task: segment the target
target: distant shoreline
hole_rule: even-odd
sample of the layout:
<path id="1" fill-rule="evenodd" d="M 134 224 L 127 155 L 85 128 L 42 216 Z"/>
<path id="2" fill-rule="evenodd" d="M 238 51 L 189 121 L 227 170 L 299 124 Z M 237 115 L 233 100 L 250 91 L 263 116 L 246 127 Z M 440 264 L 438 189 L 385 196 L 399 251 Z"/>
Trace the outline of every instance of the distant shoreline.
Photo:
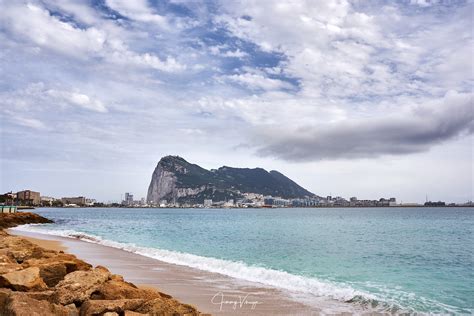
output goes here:
<path id="1" fill-rule="evenodd" d="M 452 205 L 436 206 L 414 205 L 397 205 L 395 206 L 310 206 L 288 207 L 173 207 L 139 206 L 83 206 L 73 207 L 51 206 L 37 206 L 33 207 L 19 208 L 19 210 L 28 209 L 59 208 L 57 209 L 66 208 L 112 208 L 135 209 L 202 209 L 312 209 L 310 208 L 319 209 L 333 209 L 348 208 L 361 209 L 372 208 L 370 209 L 383 208 L 393 209 L 402 208 L 474 208 L 474 205 Z"/>

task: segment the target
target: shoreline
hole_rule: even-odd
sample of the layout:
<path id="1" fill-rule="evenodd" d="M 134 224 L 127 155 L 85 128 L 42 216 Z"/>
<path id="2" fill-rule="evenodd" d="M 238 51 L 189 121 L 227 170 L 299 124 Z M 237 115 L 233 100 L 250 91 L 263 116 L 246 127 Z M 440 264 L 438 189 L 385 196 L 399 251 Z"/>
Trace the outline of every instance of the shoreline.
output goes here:
<path id="1" fill-rule="evenodd" d="M 100 265 L 93 265 L 78 258 L 73 254 L 64 252 L 65 247 L 60 241 L 10 234 L 6 231 L 10 228 L 29 223 L 49 223 L 53 221 L 33 213 L 8 213 L 0 215 L 0 315 L 42 315 L 47 316 L 51 315 L 74 316 L 102 315 L 115 316 L 147 315 L 206 316 L 191 305 L 182 303 L 171 296 L 156 289 L 138 287 L 132 283 L 126 282 L 121 275 L 112 273 L 108 268 Z"/>
<path id="2" fill-rule="evenodd" d="M 194 305 L 201 312 L 216 315 L 269 315 L 315 315 L 321 313 L 319 306 L 324 306 L 325 310 L 334 308 L 335 313 L 360 313 L 369 312 L 361 310 L 357 311 L 352 303 L 341 309 L 341 303 L 323 298 L 319 302 L 313 301 L 311 305 L 303 303 L 281 290 L 253 282 L 246 281 L 189 267 L 164 262 L 120 249 L 76 239 L 26 231 L 14 230 L 8 230 L 9 234 L 27 238 L 34 243 L 44 246 L 65 248 L 67 253 L 73 254 L 89 263 L 107 267 L 112 273 L 122 275 L 127 282 L 131 282 L 142 288 L 153 288 L 171 295 L 177 300 Z"/>

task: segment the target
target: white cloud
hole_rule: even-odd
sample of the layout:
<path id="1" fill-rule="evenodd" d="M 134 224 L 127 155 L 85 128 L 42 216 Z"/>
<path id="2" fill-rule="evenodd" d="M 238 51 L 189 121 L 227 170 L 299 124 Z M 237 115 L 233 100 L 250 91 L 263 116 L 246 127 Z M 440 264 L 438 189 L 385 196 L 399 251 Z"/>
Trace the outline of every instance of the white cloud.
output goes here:
<path id="1" fill-rule="evenodd" d="M 187 67 L 181 64 L 173 57 L 161 58 L 151 53 L 137 53 L 129 49 L 128 45 L 116 34 L 115 27 L 101 25 L 80 29 L 51 15 L 48 10 L 34 4 L 5 6 L 0 12 L 0 17 L 3 17 L 3 23 L 0 24 L 14 33 L 40 46 L 77 58 L 92 61 L 95 57 L 103 60 L 124 65 L 148 68 L 168 72 L 181 72 Z"/>
<path id="2" fill-rule="evenodd" d="M 81 58 L 85 57 L 89 54 L 94 54 L 99 52 L 103 49 L 106 39 L 106 34 L 102 31 L 92 27 L 83 30 L 76 28 L 69 24 L 61 21 L 56 18 L 51 16 L 48 11 L 34 4 L 28 4 L 26 5 L 9 5 L 2 8 L 0 15 L 4 21 L 0 23 L 6 28 L 18 34 L 40 46 L 45 47 L 70 55 Z"/>
<path id="3" fill-rule="evenodd" d="M 281 80 L 273 79 L 264 76 L 259 74 L 245 73 L 243 74 L 238 74 L 227 76 L 227 79 L 244 85 L 251 89 L 275 90 L 279 90 L 285 88 L 291 88 L 291 85 Z"/>
<path id="4" fill-rule="evenodd" d="M 121 14 L 132 19 L 143 22 L 149 22 L 154 23 L 164 28 L 169 28 L 168 22 L 166 17 L 158 14 L 151 9 L 148 4 L 146 0 L 135 0 L 131 1 L 125 0 L 106 0 L 107 5 Z"/>
<path id="5" fill-rule="evenodd" d="M 15 116 L 10 116 L 10 117 L 15 123 L 19 125 L 37 130 L 43 131 L 48 129 L 46 125 L 41 121 L 37 119 L 32 118 L 28 118 L 14 115 Z"/>
<path id="6" fill-rule="evenodd" d="M 64 91 L 53 90 L 49 90 L 45 92 L 57 100 L 56 101 L 69 103 L 69 104 L 77 106 L 89 110 L 102 113 L 108 112 L 107 108 L 103 104 L 100 100 L 94 99 L 85 94 L 76 92 Z"/>

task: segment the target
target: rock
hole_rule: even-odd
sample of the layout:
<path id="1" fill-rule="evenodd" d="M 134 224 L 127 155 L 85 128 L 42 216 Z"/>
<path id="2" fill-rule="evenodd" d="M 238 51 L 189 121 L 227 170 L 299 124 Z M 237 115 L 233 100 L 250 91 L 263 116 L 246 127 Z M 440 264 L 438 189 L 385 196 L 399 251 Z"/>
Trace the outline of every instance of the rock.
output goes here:
<path id="1" fill-rule="evenodd" d="M 156 298 L 145 303 L 139 308 L 135 310 L 135 312 L 154 315 L 197 315 L 201 314 L 192 306 L 187 304 L 182 304 L 177 301 L 173 299 Z"/>
<path id="2" fill-rule="evenodd" d="M 119 281 L 112 279 L 101 285 L 93 294 L 92 299 L 110 300 L 121 299 L 135 299 L 142 298 L 148 300 L 160 297 L 160 294 L 156 291 L 149 289 L 141 289 L 130 283 L 123 281 Z"/>
<path id="3" fill-rule="evenodd" d="M 107 312 L 102 315 L 103 316 L 119 316 L 119 314 L 115 312 Z"/>
<path id="4" fill-rule="evenodd" d="M 0 229 L 18 226 L 19 225 L 35 223 L 52 223 L 54 222 L 37 214 L 29 212 L 20 212 L 16 213 L 0 213 Z"/>
<path id="5" fill-rule="evenodd" d="M 0 238 L 0 249 L 7 250 L 7 255 L 18 263 L 21 263 L 28 259 L 33 258 L 39 258 L 43 257 L 48 250 L 43 249 L 20 237 L 10 236 Z"/>
<path id="6" fill-rule="evenodd" d="M 12 292 L 8 297 L 4 298 L 4 304 L 0 303 L 0 315 L 23 316 L 71 316 L 78 316 L 78 312 L 76 308 L 72 306 L 64 306 L 55 304 L 42 300 L 42 301 L 33 299 L 24 293 Z"/>
<path id="7" fill-rule="evenodd" d="M 83 303 L 80 310 L 80 316 L 93 315 L 101 315 L 107 312 L 115 312 L 121 314 L 126 310 L 134 310 L 140 307 L 146 301 L 142 299 L 121 299 L 119 300 L 88 300 Z"/>
<path id="8" fill-rule="evenodd" d="M 8 299 L 10 295 L 13 292 L 11 291 L 13 290 L 1 288 L 3 289 L 0 289 L 0 315 L 3 315 L 3 312 L 7 303 L 8 303 Z"/>
<path id="9" fill-rule="evenodd" d="M 81 270 L 90 270 L 91 266 L 83 261 L 76 258 L 76 256 L 56 253 L 52 256 L 48 256 L 47 258 L 33 259 L 28 260 L 22 264 L 25 267 L 36 266 L 40 268 L 40 274 L 45 282 L 49 287 L 53 287 L 62 280 L 63 280 L 66 274 L 76 271 Z"/>
<path id="10" fill-rule="evenodd" d="M 3 274 L 20 270 L 22 268 L 20 264 L 16 263 L 10 263 L 0 262 L 0 275 Z"/>
<path id="11" fill-rule="evenodd" d="M 149 314 L 144 314 L 128 310 L 127 309 L 124 313 L 124 316 L 140 316 L 151 315 Z"/>
<path id="12" fill-rule="evenodd" d="M 66 275 L 64 279 L 55 286 L 55 293 L 53 294 L 52 301 L 59 304 L 65 305 L 73 303 L 81 305 L 80 304 L 86 300 L 108 280 L 111 274 L 108 270 L 102 267 L 96 267 L 95 269 L 88 271 L 76 271 Z"/>
<path id="13" fill-rule="evenodd" d="M 31 267 L 26 269 L 7 273 L 0 276 L 0 287 L 4 287 L 12 289 L 18 291 L 34 291 L 43 290 L 47 289 L 47 286 L 42 279 L 40 275 L 40 269 L 37 267 Z"/>
<path id="14" fill-rule="evenodd" d="M 161 200 L 174 201 L 193 204 L 202 204 L 204 199 L 212 198 L 218 192 L 221 199 L 234 199 L 242 197 L 241 192 L 251 192 L 264 195 L 280 196 L 284 198 L 302 198 L 315 195 L 303 188 L 287 177 L 280 173 L 273 170 L 269 172 L 261 168 L 234 168 L 225 166 L 215 170 L 207 170 L 195 164 L 190 163 L 181 157 L 177 156 L 167 156 L 160 159 L 152 175 L 147 195 L 147 203 L 152 204 L 159 204 Z"/>
<path id="15" fill-rule="evenodd" d="M 26 295 L 31 298 L 38 300 L 42 300 L 51 301 L 52 296 L 54 293 L 54 291 L 50 290 L 45 290 L 47 291 L 29 292 L 25 292 L 25 296 Z"/>

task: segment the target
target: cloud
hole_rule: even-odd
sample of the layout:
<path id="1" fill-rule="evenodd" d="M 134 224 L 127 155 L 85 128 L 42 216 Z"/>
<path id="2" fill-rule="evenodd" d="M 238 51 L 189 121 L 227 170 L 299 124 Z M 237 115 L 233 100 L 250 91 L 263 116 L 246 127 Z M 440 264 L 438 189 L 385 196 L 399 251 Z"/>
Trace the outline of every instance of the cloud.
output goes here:
<path id="1" fill-rule="evenodd" d="M 95 112 L 104 113 L 108 112 L 107 107 L 99 100 L 76 90 L 71 90 L 52 88 L 47 88 L 43 82 L 39 82 L 37 83 L 32 83 L 25 88 L 7 92 L 0 93 L 2 100 L 1 102 L 7 111 L 15 111 L 24 113 L 38 111 L 56 111 L 61 108 L 78 108 L 76 107 Z"/>
<path id="2" fill-rule="evenodd" d="M 292 161 L 307 161 L 325 159 L 354 158 L 369 158 L 387 154 L 394 155 L 400 155 L 420 152 L 428 150 L 434 145 L 439 144 L 463 134 L 472 134 L 474 130 L 473 94 L 460 94 L 452 91 L 447 93 L 443 99 L 438 101 L 430 101 L 425 104 L 411 107 L 408 113 L 399 114 L 393 113 L 372 118 L 344 120 L 322 126 L 301 126 L 289 129 L 284 126 L 273 126 L 269 128 L 261 127 L 258 154 L 265 156 L 271 156 Z"/>
<path id="3" fill-rule="evenodd" d="M 106 3 L 109 7 L 123 15 L 137 21 L 154 23 L 164 28 L 169 28 L 167 18 L 154 12 L 148 5 L 146 0 L 136 0 L 132 1 L 124 0 L 106 0 Z"/>
<path id="4" fill-rule="evenodd" d="M 41 131 L 44 131 L 48 129 L 46 125 L 41 121 L 37 119 L 18 116 L 10 116 L 11 119 L 17 124 L 26 127 Z"/>
<path id="5" fill-rule="evenodd" d="M 62 21 L 40 5 L 30 4 L 24 5 L 20 4 L 10 5 L 5 6 L 0 12 L 2 19 L 1 25 L 15 34 L 39 46 L 82 60 L 86 60 L 90 62 L 106 61 L 122 65 L 153 69 L 168 72 L 180 72 L 186 69 L 186 66 L 181 64 L 173 57 L 169 56 L 162 58 L 150 52 L 141 53 L 133 52 L 121 37 L 117 35 L 118 31 L 116 25 L 104 24 L 83 28 L 77 27 L 67 22 Z M 96 21 L 86 14 L 86 19 L 92 22 Z M 79 15 L 84 17 L 85 13 L 80 10 Z M 75 13 L 78 11 L 77 7 L 72 7 Z M 127 30 L 121 30 L 124 34 Z M 71 6 L 66 7 L 71 10 Z"/>
<path id="6" fill-rule="evenodd" d="M 261 74 L 253 73 L 245 73 L 241 74 L 236 74 L 225 77 L 228 80 L 245 86 L 250 89 L 255 90 L 253 89 L 272 90 L 290 89 L 293 87 L 289 83 L 281 80 L 269 78 Z"/>
<path id="7" fill-rule="evenodd" d="M 104 113 L 109 111 L 107 109 L 100 100 L 94 99 L 85 94 L 76 92 L 64 91 L 60 91 L 51 89 L 46 91 L 48 95 L 54 98 L 54 102 L 65 102 L 72 105 L 78 106 L 85 109 L 97 112 Z"/>

